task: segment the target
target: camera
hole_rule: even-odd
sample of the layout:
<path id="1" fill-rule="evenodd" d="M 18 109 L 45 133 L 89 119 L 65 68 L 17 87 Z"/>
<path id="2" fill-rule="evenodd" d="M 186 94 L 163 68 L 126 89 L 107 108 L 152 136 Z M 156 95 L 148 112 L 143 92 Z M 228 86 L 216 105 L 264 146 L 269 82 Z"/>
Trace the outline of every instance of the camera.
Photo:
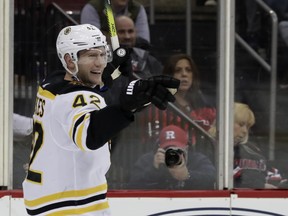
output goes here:
<path id="1" fill-rule="evenodd" d="M 167 167 L 172 167 L 176 165 L 180 165 L 182 163 L 181 156 L 185 152 L 181 149 L 177 148 L 167 148 L 165 152 L 165 163 Z"/>

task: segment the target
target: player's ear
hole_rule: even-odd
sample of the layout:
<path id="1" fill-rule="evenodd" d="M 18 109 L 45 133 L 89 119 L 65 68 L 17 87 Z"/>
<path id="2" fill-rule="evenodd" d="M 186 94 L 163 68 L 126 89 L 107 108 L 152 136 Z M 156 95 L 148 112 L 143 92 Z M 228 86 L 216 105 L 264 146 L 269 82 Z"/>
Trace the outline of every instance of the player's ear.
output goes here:
<path id="1" fill-rule="evenodd" d="M 64 59 L 67 65 L 67 67 L 70 71 L 74 71 L 75 67 L 75 63 L 73 61 L 71 57 L 67 52 L 64 56 Z"/>

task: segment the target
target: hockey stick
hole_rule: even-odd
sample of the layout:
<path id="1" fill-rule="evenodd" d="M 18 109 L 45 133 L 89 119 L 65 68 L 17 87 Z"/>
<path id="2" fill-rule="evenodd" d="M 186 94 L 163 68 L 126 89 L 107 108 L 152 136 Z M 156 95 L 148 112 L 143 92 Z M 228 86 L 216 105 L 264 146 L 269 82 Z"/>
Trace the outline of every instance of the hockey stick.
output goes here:
<path id="1" fill-rule="evenodd" d="M 113 50 L 115 50 L 120 47 L 118 38 L 117 33 L 113 12 L 111 6 L 111 1 L 109 0 L 105 0 L 105 7 L 107 19 L 109 30 L 111 41 L 111 45 Z"/>
<path id="2" fill-rule="evenodd" d="M 111 6 L 111 0 L 105 0 L 105 10 L 107 18 L 107 22 L 108 24 L 110 37 L 112 49 L 113 51 L 120 47 L 119 41 L 116 28 L 115 23 L 113 12 Z M 121 74 L 117 67 L 111 75 L 112 79 L 114 80 L 120 76 Z"/>

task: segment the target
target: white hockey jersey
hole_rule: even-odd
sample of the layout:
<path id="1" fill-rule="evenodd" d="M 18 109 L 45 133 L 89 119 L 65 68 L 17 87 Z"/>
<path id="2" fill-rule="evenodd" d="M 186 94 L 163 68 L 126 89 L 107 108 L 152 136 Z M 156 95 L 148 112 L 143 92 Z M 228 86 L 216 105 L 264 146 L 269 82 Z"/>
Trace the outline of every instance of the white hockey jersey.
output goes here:
<path id="1" fill-rule="evenodd" d="M 34 129 L 33 148 L 30 157 L 30 162 L 27 176 L 23 183 L 24 200 L 28 215 L 79 215 L 108 216 L 110 211 L 106 196 L 107 190 L 107 184 L 105 175 L 109 168 L 110 164 L 110 155 L 108 143 L 101 147 L 93 151 L 87 148 L 86 144 L 87 130 L 90 120 L 90 112 L 94 110 L 99 110 L 106 106 L 104 99 L 97 93 L 86 89 L 74 91 L 59 92 L 49 89 L 49 83 L 44 83 L 38 90 L 34 116 Z"/>

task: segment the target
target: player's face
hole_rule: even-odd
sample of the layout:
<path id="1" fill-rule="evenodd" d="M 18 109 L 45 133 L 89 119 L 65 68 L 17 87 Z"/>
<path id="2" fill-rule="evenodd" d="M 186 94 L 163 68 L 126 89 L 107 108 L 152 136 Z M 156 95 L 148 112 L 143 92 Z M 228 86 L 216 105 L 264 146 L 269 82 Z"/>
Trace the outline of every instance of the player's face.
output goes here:
<path id="1" fill-rule="evenodd" d="M 117 32 L 120 44 L 126 46 L 130 48 L 134 47 L 136 42 L 136 32 L 135 27 L 133 21 L 129 18 L 123 17 L 119 17 L 121 18 L 116 19 L 116 24 Z"/>
<path id="2" fill-rule="evenodd" d="M 189 61 L 185 59 L 182 59 L 177 62 L 177 63 L 174 70 L 174 78 L 175 78 L 180 80 L 180 85 L 178 91 L 186 91 L 192 86 L 193 78 L 193 74 Z"/>
<path id="3" fill-rule="evenodd" d="M 106 66 L 107 62 L 106 52 L 104 47 L 98 47 L 89 50 L 81 51 L 79 53 L 78 64 L 78 68 L 79 70 L 77 74 L 78 79 L 82 81 L 85 84 L 89 86 L 101 85 L 102 83 L 102 75 L 103 71 Z"/>

